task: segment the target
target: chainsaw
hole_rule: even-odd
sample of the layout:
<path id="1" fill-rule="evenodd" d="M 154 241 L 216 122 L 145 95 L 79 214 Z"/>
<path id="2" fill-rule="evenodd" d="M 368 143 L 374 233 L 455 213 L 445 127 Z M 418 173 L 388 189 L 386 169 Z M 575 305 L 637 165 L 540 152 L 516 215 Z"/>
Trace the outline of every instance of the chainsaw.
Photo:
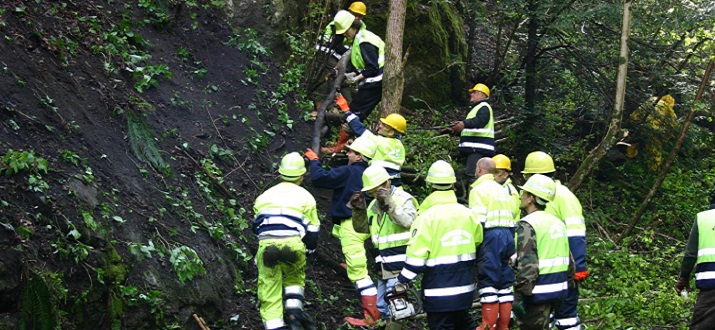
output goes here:
<path id="1" fill-rule="evenodd" d="M 422 300 L 420 295 L 414 288 L 403 285 L 396 285 L 388 290 L 385 297 L 385 300 L 388 306 L 390 313 L 391 320 L 395 321 L 413 317 L 422 311 Z"/>

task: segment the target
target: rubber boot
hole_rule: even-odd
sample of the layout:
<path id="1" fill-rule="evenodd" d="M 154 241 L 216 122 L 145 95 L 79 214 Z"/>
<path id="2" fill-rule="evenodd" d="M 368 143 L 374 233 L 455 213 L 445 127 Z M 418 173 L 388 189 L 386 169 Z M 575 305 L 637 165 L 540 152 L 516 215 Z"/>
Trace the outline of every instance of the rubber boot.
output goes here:
<path id="1" fill-rule="evenodd" d="M 347 143 L 349 139 L 348 133 L 341 129 L 340 131 L 339 129 L 339 137 L 337 142 L 331 147 L 325 147 L 321 148 L 321 152 L 327 154 L 334 154 L 340 152 L 344 147 Z"/>
<path id="2" fill-rule="evenodd" d="M 377 301 L 377 295 L 371 296 L 361 296 L 361 300 L 363 309 L 364 319 L 358 319 L 350 317 L 345 317 L 344 320 L 349 324 L 356 327 L 361 326 L 371 326 L 377 323 L 379 319 L 381 314 L 376 305 Z"/>
<path id="3" fill-rule="evenodd" d="M 482 304 L 482 320 L 481 325 L 476 328 L 476 330 L 490 330 L 496 325 L 498 317 L 499 311 L 499 303 L 490 303 L 488 304 Z"/>
<path id="4" fill-rule="evenodd" d="M 509 326 L 511 319 L 512 302 L 499 303 L 499 314 L 497 324 L 497 330 L 509 330 Z"/>

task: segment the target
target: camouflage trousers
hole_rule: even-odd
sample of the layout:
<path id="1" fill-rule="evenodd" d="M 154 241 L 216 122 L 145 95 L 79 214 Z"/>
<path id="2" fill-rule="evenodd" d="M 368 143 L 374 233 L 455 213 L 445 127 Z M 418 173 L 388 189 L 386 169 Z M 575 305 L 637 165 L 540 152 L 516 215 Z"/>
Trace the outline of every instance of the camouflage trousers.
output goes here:
<path id="1" fill-rule="evenodd" d="M 514 304 L 512 308 L 519 328 L 523 330 L 538 330 L 549 329 L 550 315 L 560 304 L 560 302 L 556 302 L 545 304 L 531 304 L 524 300 L 521 295 L 516 294 Z"/>

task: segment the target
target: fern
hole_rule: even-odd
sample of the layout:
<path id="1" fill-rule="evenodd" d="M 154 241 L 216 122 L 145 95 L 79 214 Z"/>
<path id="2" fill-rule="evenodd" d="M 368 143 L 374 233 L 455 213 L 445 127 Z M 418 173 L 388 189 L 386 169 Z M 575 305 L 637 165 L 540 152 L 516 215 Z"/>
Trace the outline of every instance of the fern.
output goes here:
<path id="1" fill-rule="evenodd" d="M 128 135 L 130 146 L 135 156 L 142 161 L 148 162 L 157 169 L 165 168 L 166 165 L 160 153 L 161 151 L 158 145 L 156 138 L 145 119 L 141 116 L 129 111 L 127 117 Z"/>
<path id="2" fill-rule="evenodd" d="M 22 330 L 35 329 L 60 329 L 59 318 L 59 313 L 56 306 L 57 297 L 54 297 L 45 279 L 42 274 L 30 271 L 22 293 L 21 314 L 18 329 Z"/>

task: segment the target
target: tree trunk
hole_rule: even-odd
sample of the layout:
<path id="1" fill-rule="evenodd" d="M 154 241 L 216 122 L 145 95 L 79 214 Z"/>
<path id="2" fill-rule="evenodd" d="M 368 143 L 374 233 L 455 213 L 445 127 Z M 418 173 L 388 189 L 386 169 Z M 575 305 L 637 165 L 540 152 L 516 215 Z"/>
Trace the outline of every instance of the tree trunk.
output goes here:
<path id="1" fill-rule="evenodd" d="M 613 111 L 612 111 L 608 129 L 604 137 L 596 148 L 593 149 L 581 164 L 569 182 L 569 187 L 572 191 L 576 191 L 580 186 L 586 176 L 588 176 L 617 141 L 621 131 L 621 126 L 625 95 L 629 49 L 628 48 L 628 43 L 630 32 L 630 22 L 632 14 L 630 7 L 632 0 L 625 0 L 623 6 L 623 16 L 621 38 L 618 75 L 617 80 L 617 87 Z"/>
<path id="2" fill-rule="evenodd" d="M 403 72 L 407 54 L 403 58 L 402 54 L 402 50 L 406 8 L 405 0 L 390 0 L 389 13 L 386 30 L 386 57 L 383 76 L 383 82 L 382 97 L 380 114 L 383 117 L 391 113 L 399 113 L 403 93 L 404 83 L 404 77 Z"/>
<path id="3" fill-rule="evenodd" d="M 321 105 L 317 112 L 316 121 L 315 121 L 313 138 L 311 148 L 318 155 L 320 151 L 320 140 L 322 128 L 325 120 L 325 111 L 329 105 L 334 103 L 336 91 L 340 88 L 343 81 L 347 63 L 350 59 L 351 50 L 347 50 L 342 56 L 337 65 L 337 70 L 336 77 L 333 82 L 333 87 Z"/>
<path id="4" fill-rule="evenodd" d="M 641 204 L 638 210 L 634 215 L 628 227 L 618 238 L 618 243 L 620 244 L 624 238 L 630 234 L 643 214 L 650 201 L 662 184 L 672 163 L 684 140 L 686 134 L 696 111 L 698 103 L 701 99 L 705 89 L 707 88 L 709 83 L 711 74 L 715 66 L 715 62 L 711 59 L 701 81 L 701 83 L 697 92 L 694 103 L 690 110 L 679 135 L 675 145 L 662 165 L 659 176 L 649 191 L 646 197 Z"/>

